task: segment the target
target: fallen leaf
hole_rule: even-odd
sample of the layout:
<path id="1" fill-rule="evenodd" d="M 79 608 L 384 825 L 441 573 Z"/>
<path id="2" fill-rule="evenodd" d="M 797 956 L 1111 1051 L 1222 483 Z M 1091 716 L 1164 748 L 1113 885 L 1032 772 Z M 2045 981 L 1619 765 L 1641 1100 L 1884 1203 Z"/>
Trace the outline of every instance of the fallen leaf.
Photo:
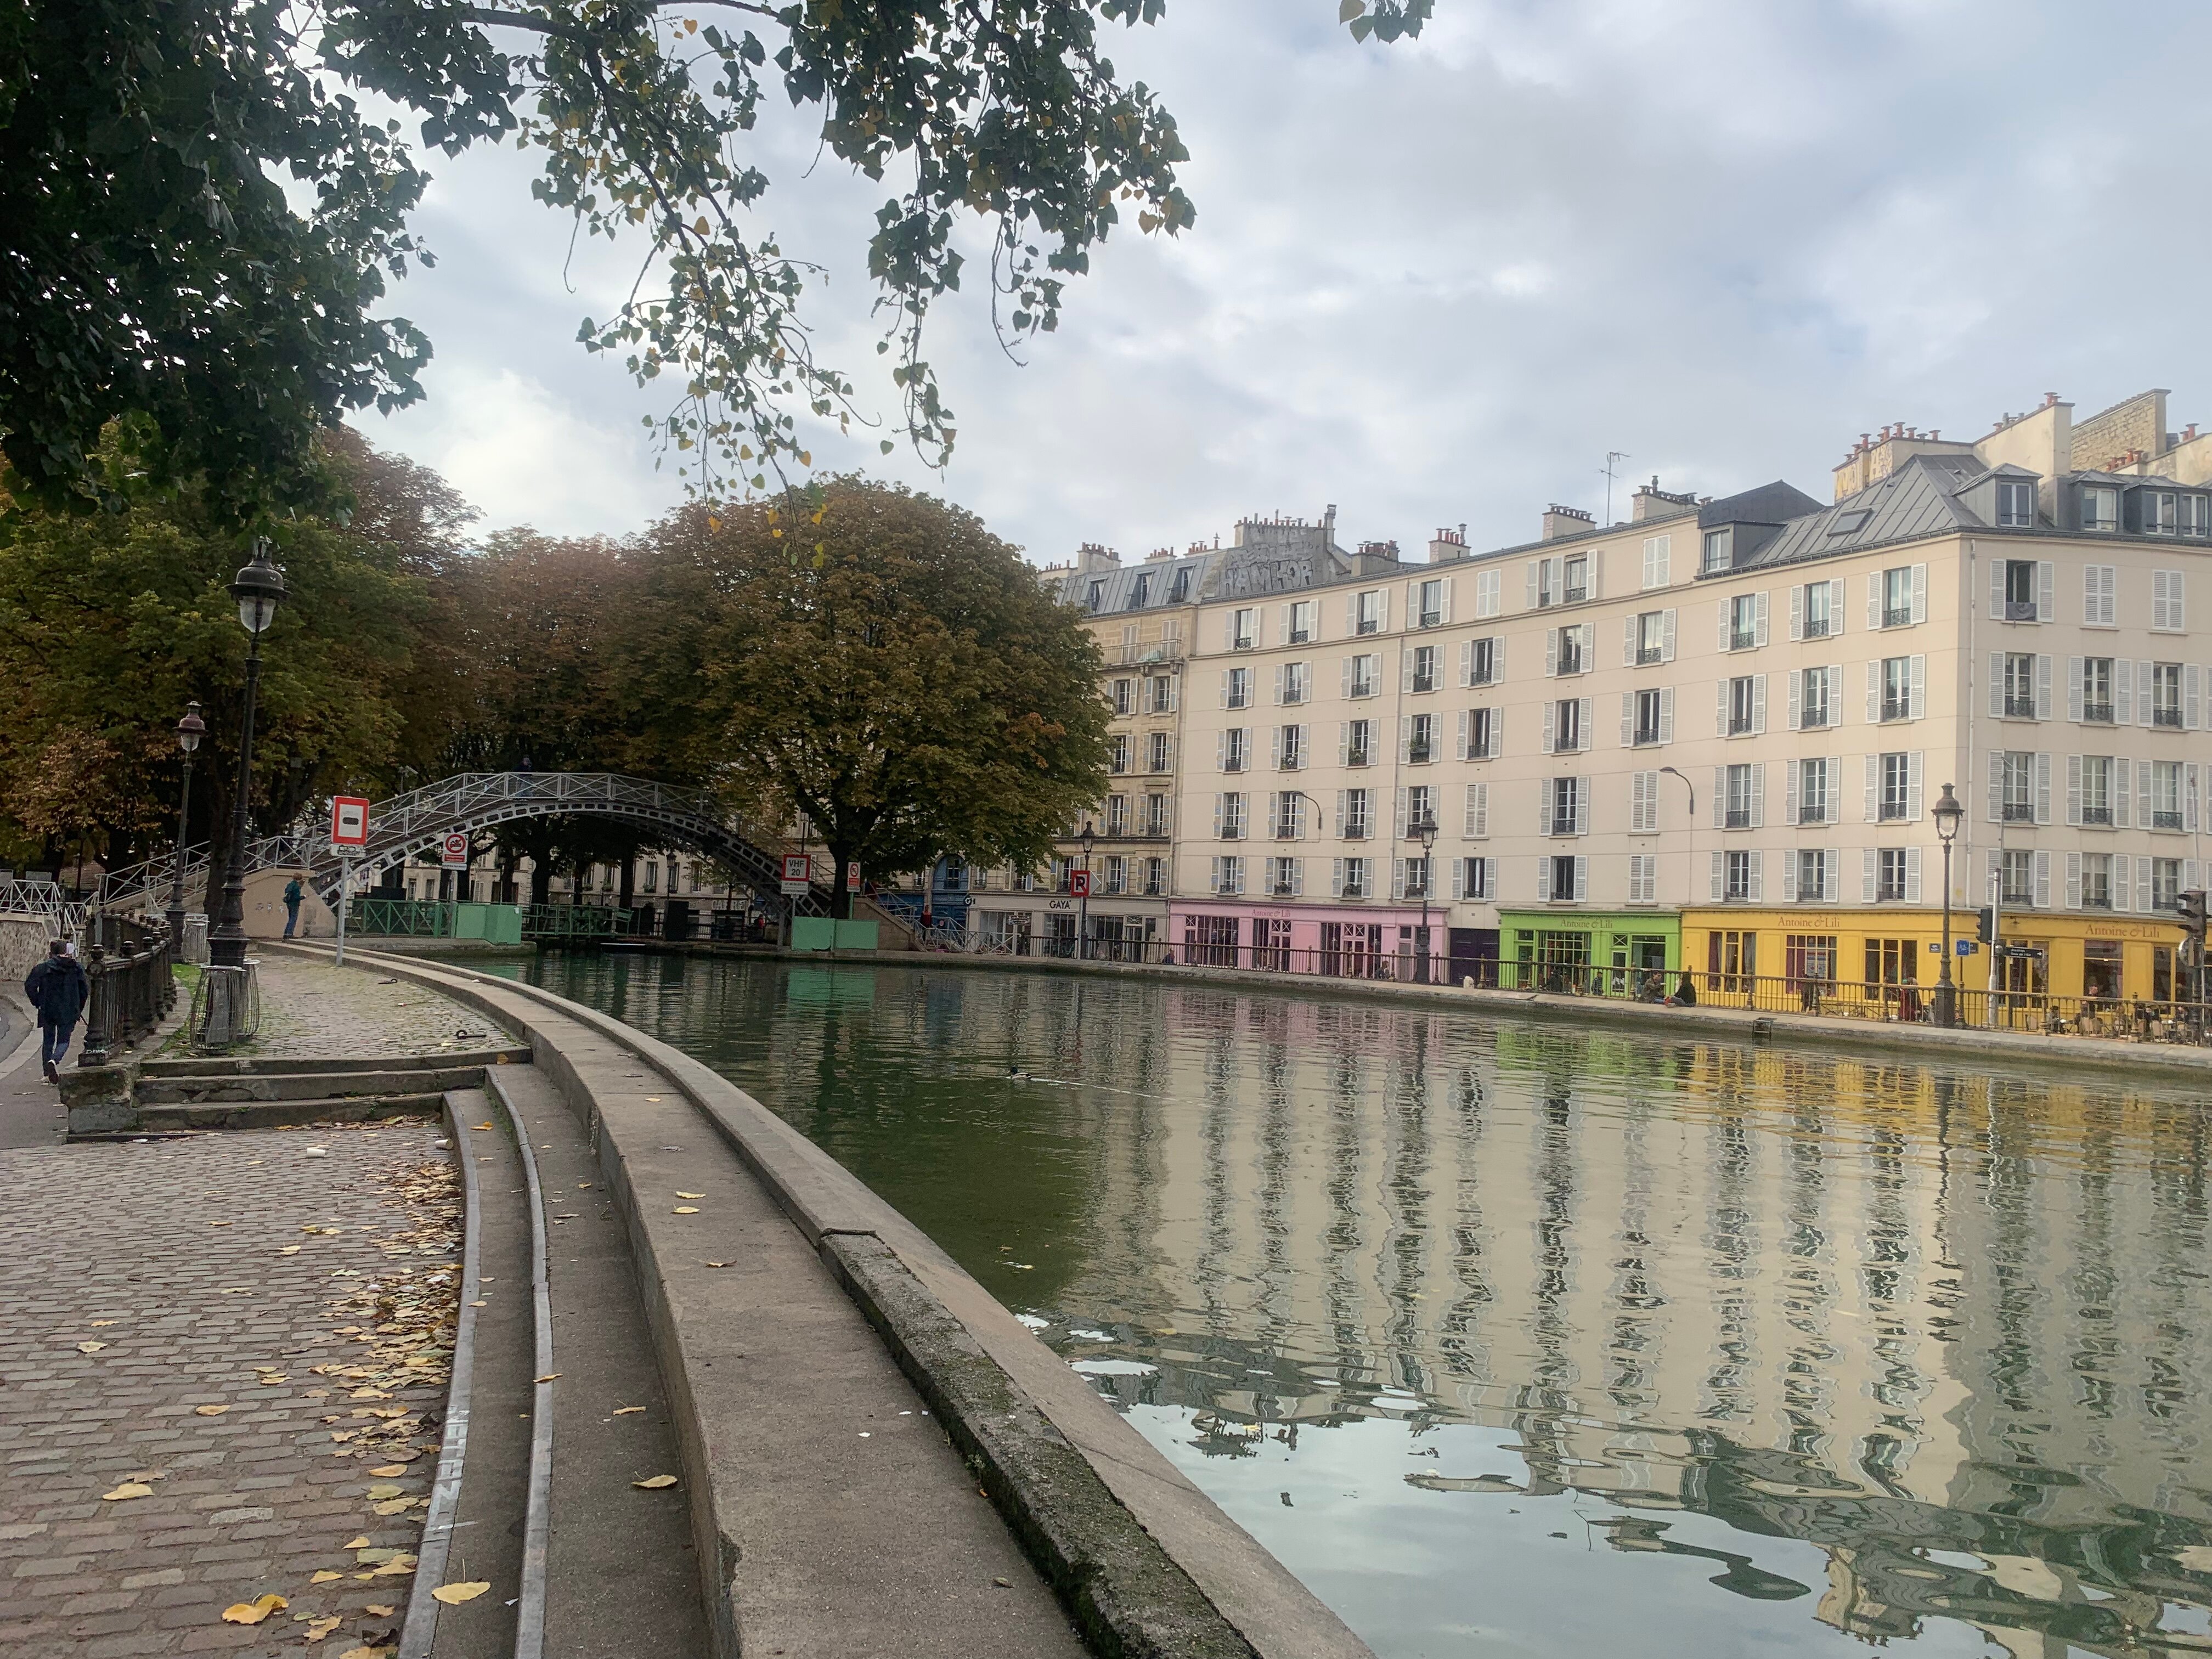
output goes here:
<path id="1" fill-rule="evenodd" d="M 238 1287 L 228 1287 L 220 1290 L 218 1293 L 225 1295 L 245 1294 L 249 1292 L 249 1287 L 241 1286 Z"/>
<path id="2" fill-rule="evenodd" d="M 97 1319 L 88 1322 L 89 1326 L 95 1328 L 111 1327 L 120 1322 L 111 1319 Z"/>
<path id="3" fill-rule="evenodd" d="M 227 1220 L 211 1221 L 208 1224 L 213 1227 L 228 1227 L 233 1225 L 233 1222 Z"/>
<path id="4" fill-rule="evenodd" d="M 382 1617 L 392 1616 L 396 1612 L 396 1607 L 388 1605 L 365 1604 L 365 1611 L 374 1616 Z"/>
<path id="5" fill-rule="evenodd" d="M 403 1489 L 395 1484 L 380 1483 L 368 1487 L 365 1494 L 369 1499 L 380 1501 L 401 1495 Z"/>
<path id="6" fill-rule="evenodd" d="M 78 1351 L 87 1354 L 95 1353 L 104 1349 L 109 1344 L 98 1340 L 86 1340 L 75 1345 Z"/>
<path id="7" fill-rule="evenodd" d="M 394 1650 L 388 1646 L 361 1646 L 346 1651 L 339 1656 L 339 1659 L 388 1659 Z"/>
<path id="8" fill-rule="evenodd" d="M 702 1193 L 678 1191 L 676 1194 L 678 1198 L 688 1200 L 696 1200 L 702 1199 L 706 1195 Z"/>
<path id="9" fill-rule="evenodd" d="M 101 1495 L 104 1501 L 122 1501 L 152 1495 L 152 1486 L 133 1481 L 128 1481 Z"/>
<path id="10" fill-rule="evenodd" d="M 703 1264 L 712 1268 L 720 1268 L 727 1267 L 730 1263 L 725 1261 L 708 1261 Z"/>
<path id="11" fill-rule="evenodd" d="M 471 1301 L 468 1305 L 473 1308 L 479 1308 L 488 1305 L 488 1302 L 483 1300 Z"/>
<path id="12" fill-rule="evenodd" d="M 244 1625 L 256 1625 L 264 1621 L 275 1611 L 287 1608 L 289 1603 L 283 1596 L 265 1593 L 252 1602 L 234 1604 L 224 1610 L 221 1616 L 224 1621 Z"/>
<path id="13" fill-rule="evenodd" d="M 367 1472 L 373 1477 L 392 1479 L 404 1475 L 406 1472 L 404 1464 L 392 1464 L 372 1468 Z"/>
<path id="14" fill-rule="evenodd" d="M 215 1417 L 226 1413 L 229 1408 L 228 1405 L 218 1404 L 197 1406 L 194 1409 L 196 1414 L 204 1417 Z"/>
<path id="15" fill-rule="evenodd" d="M 270 1387 L 280 1386 L 289 1381 L 286 1374 L 271 1372 L 258 1374 L 257 1382 L 260 1386 Z"/>
<path id="16" fill-rule="evenodd" d="M 343 1621 L 338 1614 L 308 1620 L 304 1638 L 310 1643 L 320 1642 L 339 1627 Z"/>
<path id="17" fill-rule="evenodd" d="M 494 1127 L 492 1122 L 489 1121 L 471 1127 L 477 1132 L 485 1132 L 492 1130 Z"/>
<path id="18" fill-rule="evenodd" d="M 374 1569 L 369 1577 L 395 1576 L 411 1573 L 416 1570 L 416 1563 L 413 1556 L 403 1556 L 396 1559 Z"/>
<path id="19" fill-rule="evenodd" d="M 342 1574 L 334 1571 L 325 1569 L 318 1571 L 311 1577 L 310 1584 L 317 1584 L 337 1581 L 343 1577 Z"/>
<path id="20" fill-rule="evenodd" d="M 445 1604 L 454 1605 L 473 1600 L 492 1588 L 488 1581 L 469 1581 L 446 1584 L 434 1588 L 432 1592 L 434 1598 Z"/>
<path id="21" fill-rule="evenodd" d="M 374 1513 L 381 1517 L 403 1513 L 412 1505 L 414 1499 L 400 1498 L 377 1503 L 373 1506 Z"/>
<path id="22" fill-rule="evenodd" d="M 647 1408 L 642 1407 L 634 1406 L 626 1407 L 616 1408 L 612 1414 L 617 1415 L 629 1414 L 644 1412 Z"/>
<path id="23" fill-rule="evenodd" d="M 635 1488 L 651 1490 L 659 1490 L 676 1486 L 678 1478 L 669 1474 L 662 1474 L 632 1482 Z"/>
<path id="24" fill-rule="evenodd" d="M 368 1547 L 370 1544 L 368 1540 L 364 1534 L 348 1543 L 341 1547 L 350 1550 Z"/>
<path id="25" fill-rule="evenodd" d="M 549 1382 L 560 1377 L 562 1374 L 557 1373 L 549 1373 L 534 1378 L 534 1382 L 538 1383 L 544 1383 Z"/>
<path id="26" fill-rule="evenodd" d="M 673 1213 L 680 1215 L 696 1214 L 699 1212 L 698 1206 L 689 1205 L 680 1205 L 673 1207 Z"/>

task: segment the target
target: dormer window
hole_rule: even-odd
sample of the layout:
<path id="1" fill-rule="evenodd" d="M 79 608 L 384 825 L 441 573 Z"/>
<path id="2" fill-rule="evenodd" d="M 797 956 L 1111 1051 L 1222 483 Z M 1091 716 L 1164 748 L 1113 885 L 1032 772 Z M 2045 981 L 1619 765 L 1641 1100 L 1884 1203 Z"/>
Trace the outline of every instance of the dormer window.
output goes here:
<path id="1" fill-rule="evenodd" d="M 2117 532 L 2119 527 L 2119 492 L 2114 488 L 2104 486 L 2085 486 L 2079 491 L 2081 527 L 2083 531 L 2106 532 Z"/>
<path id="2" fill-rule="evenodd" d="M 1140 573 L 1135 578 L 1125 608 L 1131 610 L 1143 609 L 1148 604 L 1150 577 L 1149 573 Z"/>
<path id="3" fill-rule="evenodd" d="M 1702 574 L 1711 574 L 1729 569 L 1732 564 L 1732 527 L 1723 527 L 1706 532 L 1703 538 Z"/>
<path id="4" fill-rule="evenodd" d="M 1094 613 L 1102 607 L 1104 585 L 1103 580 L 1093 580 L 1088 585 L 1086 607 Z"/>
<path id="5" fill-rule="evenodd" d="M 2035 507 L 2035 489 L 2033 483 L 2026 480 L 2000 478 L 1996 484 L 1996 522 L 1998 527 L 2032 528 L 2034 523 Z"/>
<path id="6" fill-rule="evenodd" d="M 2140 532 L 2149 535 L 2183 536 L 2201 538 L 2208 534 L 2208 498 L 2203 495 L 2173 491 L 2145 489 L 2137 492 Z"/>
<path id="7" fill-rule="evenodd" d="M 1168 602 L 1177 604 L 1182 603 L 1188 599 L 1192 567 L 1183 566 L 1176 570 L 1171 581 Z"/>

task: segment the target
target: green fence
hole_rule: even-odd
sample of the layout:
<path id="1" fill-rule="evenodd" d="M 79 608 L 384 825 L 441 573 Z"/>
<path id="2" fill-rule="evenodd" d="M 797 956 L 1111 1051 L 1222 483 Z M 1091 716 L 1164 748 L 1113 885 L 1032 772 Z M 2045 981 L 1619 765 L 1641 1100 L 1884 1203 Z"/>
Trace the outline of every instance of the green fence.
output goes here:
<path id="1" fill-rule="evenodd" d="M 480 940 L 495 944 L 521 944 L 525 937 L 523 907 L 514 905 L 362 897 L 354 900 L 348 916 L 349 931 L 359 936 L 410 936 Z"/>
<path id="2" fill-rule="evenodd" d="M 629 934 L 632 930 L 634 913 L 627 908 L 592 906 L 540 905 L 527 908 L 523 914 L 522 931 L 525 937 L 543 941 L 593 939 Z"/>

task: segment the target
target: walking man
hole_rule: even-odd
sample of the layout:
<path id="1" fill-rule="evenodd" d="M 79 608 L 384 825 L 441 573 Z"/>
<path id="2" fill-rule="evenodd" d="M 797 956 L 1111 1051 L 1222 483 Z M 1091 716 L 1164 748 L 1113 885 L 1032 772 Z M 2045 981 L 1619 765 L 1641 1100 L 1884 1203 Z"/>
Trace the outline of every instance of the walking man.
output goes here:
<path id="1" fill-rule="evenodd" d="M 66 941 L 52 940 L 47 957 L 34 965 L 24 981 L 25 994 L 34 1007 L 41 1035 L 41 1057 L 44 1073 L 48 1081 L 58 1084 L 59 1070 L 76 1026 L 89 998 L 89 979 L 82 965 L 70 951 Z"/>
<path id="2" fill-rule="evenodd" d="M 301 878 L 295 874 L 284 888 L 283 896 L 287 917 L 283 937 L 289 939 L 295 936 L 304 890 Z"/>

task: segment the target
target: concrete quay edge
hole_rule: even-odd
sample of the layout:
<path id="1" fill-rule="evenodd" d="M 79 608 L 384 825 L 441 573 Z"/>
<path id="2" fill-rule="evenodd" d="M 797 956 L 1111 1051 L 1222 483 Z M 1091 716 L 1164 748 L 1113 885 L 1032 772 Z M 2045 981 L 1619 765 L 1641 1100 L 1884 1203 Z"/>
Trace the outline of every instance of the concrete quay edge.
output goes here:
<path id="1" fill-rule="evenodd" d="M 1011 1528 L 1062 1596 L 1095 1650 L 1121 1659 L 1374 1659 L 1370 1650 L 1334 1614 L 925 1234 L 790 1125 L 712 1069 L 631 1026 L 534 987 L 453 963 L 386 957 L 374 965 L 429 985 L 495 1018 L 532 1043 L 538 1063 L 574 1098 L 583 1087 L 549 1028 L 563 1019 L 620 1047 L 662 1072 L 763 1187 L 824 1261 L 940 1419 Z M 732 1546 L 713 1511 L 713 1483 L 707 1474 L 708 1436 L 686 1377 L 684 1334 L 665 1297 L 663 1271 L 612 1128 L 596 1115 L 602 1164 L 628 1222 L 687 1465 L 702 1565 Z M 737 1655 L 735 1613 L 720 1593 L 730 1577 L 720 1561 L 707 1610 L 721 1655 Z M 374 949 L 349 940 L 349 955 Z"/>

